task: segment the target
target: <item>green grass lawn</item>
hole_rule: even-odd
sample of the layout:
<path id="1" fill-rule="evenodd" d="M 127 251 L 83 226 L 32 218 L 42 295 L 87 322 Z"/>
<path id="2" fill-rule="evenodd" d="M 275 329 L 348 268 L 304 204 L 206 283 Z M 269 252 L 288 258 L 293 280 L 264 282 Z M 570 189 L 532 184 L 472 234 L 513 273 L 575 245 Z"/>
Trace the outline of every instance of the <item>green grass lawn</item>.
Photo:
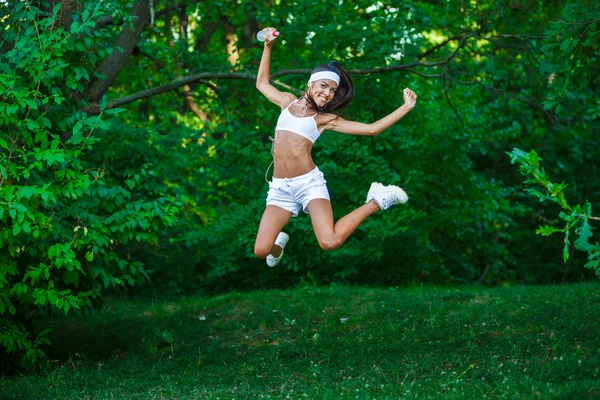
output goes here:
<path id="1" fill-rule="evenodd" d="M 175 301 L 141 298 L 109 299 L 99 313 L 85 317 L 71 316 L 51 320 L 53 348 L 47 350 L 54 367 L 45 372 L 0 377 L 0 397 L 4 399 L 257 399 L 412 399 L 463 398 L 516 399 L 600 399 L 600 283 L 558 286 L 520 286 L 497 288 L 464 287 L 451 289 L 430 287 L 390 289 L 338 286 L 230 294 L 210 298 L 188 297 Z"/>

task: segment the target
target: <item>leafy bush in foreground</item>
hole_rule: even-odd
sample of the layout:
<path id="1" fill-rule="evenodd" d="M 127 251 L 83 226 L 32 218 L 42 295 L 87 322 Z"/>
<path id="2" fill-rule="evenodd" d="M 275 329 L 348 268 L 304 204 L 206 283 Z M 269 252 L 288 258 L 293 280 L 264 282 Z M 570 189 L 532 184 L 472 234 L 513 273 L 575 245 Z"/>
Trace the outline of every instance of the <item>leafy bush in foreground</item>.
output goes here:
<path id="1" fill-rule="evenodd" d="M 120 183 L 107 186 L 104 167 L 85 163 L 85 154 L 91 151 L 99 133 L 114 128 L 103 118 L 116 110 L 108 110 L 98 116 L 89 116 L 79 109 L 88 74 L 83 66 L 95 64 L 98 54 L 88 51 L 95 19 L 100 15 L 99 4 L 95 9 L 84 6 L 82 12 L 76 15 L 68 32 L 57 23 L 60 5 L 55 6 L 51 13 L 39 9 L 26 2 L 14 2 L 11 11 L 2 21 L 0 45 L 5 51 L 0 58 L 2 96 L 0 100 L 0 148 L 0 295 L 0 349 L 3 364 L 13 363 L 28 366 L 39 364 L 45 355 L 39 346 L 48 343 L 47 330 L 32 332 L 31 319 L 39 313 L 80 310 L 92 307 L 106 289 L 133 285 L 147 275 L 143 265 L 128 253 L 130 243 L 156 244 L 158 227 L 173 225 L 177 207 L 154 187 L 146 188 L 147 166 L 122 178 Z"/>

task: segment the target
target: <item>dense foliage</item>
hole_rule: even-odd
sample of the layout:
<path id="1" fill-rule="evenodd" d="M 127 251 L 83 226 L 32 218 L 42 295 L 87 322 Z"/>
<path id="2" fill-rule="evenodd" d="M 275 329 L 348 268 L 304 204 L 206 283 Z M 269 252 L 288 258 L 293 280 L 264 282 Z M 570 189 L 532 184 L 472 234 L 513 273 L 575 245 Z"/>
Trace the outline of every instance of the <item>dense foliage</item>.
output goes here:
<path id="1" fill-rule="evenodd" d="M 93 65 L 95 54 L 85 52 L 93 40 L 90 31 L 100 14 L 98 9 L 84 10 L 68 30 L 55 26 L 60 6 L 47 13 L 26 2 L 16 2 L 9 18 L 4 18 L 3 44 L 7 51 L 1 56 L 3 95 L 0 104 L 0 117 L 3 130 L 0 136 L 1 193 L 0 200 L 0 345 L 9 356 L 2 358 L 3 363 L 17 359 L 23 365 L 32 365 L 45 355 L 39 346 L 47 342 L 46 332 L 29 332 L 29 322 L 37 313 L 89 309 L 107 288 L 131 285 L 148 277 L 140 258 L 130 254 L 144 244 L 157 244 L 159 227 L 172 225 L 179 205 L 161 195 L 162 186 L 149 184 L 147 163 L 139 163 L 129 168 L 124 161 L 115 172 L 103 164 L 109 160 L 89 162 L 87 158 L 99 136 L 107 137 L 116 126 L 108 120 L 116 110 L 105 110 L 105 100 L 100 115 L 87 115 L 81 109 L 79 96 L 90 76 L 85 65 Z"/>
<path id="2" fill-rule="evenodd" d="M 216 2 L 124 1 L 38 1 L 0 2 L 0 123 L 0 347 L 26 364 L 39 361 L 45 332 L 31 331 L 29 322 L 39 313 L 91 309 L 107 290 L 129 286 L 149 277 L 157 290 L 179 291 L 284 286 L 303 280 L 321 282 L 338 281 L 397 285 L 415 282 L 526 282 L 561 282 L 590 278 L 598 264 L 592 233 L 596 219 L 591 208 L 600 200 L 598 119 L 600 115 L 598 6 L 590 2 L 489 1 L 464 3 L 340 1 L 334 10 L 313 2 L 247 1 Z M 412 198 L 407 205 L 370 217 L 341 249 L 328 253 L 320 250 L 306 215 L 293 220 L 286 229 L 291 237 L 282 266 L 271 270 L 251 253 L 266 194 L 265 171 L 271 160 L 270 140 L 279 110 L 260 95 L 253 85 L 262 49 L 254 37 L 263 26 L 275 26 L 282 32 L 273 50 L 272 79 L 279 88 L 299 94 L 312 67 L 335 58 L 351 73 L 357 95 L 344 117 L 365 122 L 376 121 L 402 104 L 402 88 L 411 87 L 420 96 L 415 110 L 378 137 L 349 136 L 326 132 L 314 148 L 314 159 L 327 178 L 337 219 L 363 202 L 371 181 L 400 184 Z M 506 153 L 515 147 L 544 158 L 547 175 L 569 184 L 558 187 L 571 204 L 582 204 L 578 227 L 562 226 L 558 203 L 537 203 L 522 191 L 522 178 Z M 566 265 L 561 258 L 562 238 L 535 236 L 538 225 L 579 233 L 582 253 L 570 251 Z"/>

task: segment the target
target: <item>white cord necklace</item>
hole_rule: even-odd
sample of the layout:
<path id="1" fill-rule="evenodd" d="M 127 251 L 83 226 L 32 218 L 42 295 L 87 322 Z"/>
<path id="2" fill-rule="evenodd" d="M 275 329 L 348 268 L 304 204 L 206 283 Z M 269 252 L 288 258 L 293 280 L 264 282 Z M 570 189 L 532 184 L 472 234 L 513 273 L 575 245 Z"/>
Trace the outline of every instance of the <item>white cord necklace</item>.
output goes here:
<path id="1" fill-rule="evenodd" d="M 295 113 L 294 116 L 297 117 L 303 117 L 305 116 L 308 109 L 308 102 L 305 100 L 306 103 L 303 106 L 302 112 L 300 113 Z"/>

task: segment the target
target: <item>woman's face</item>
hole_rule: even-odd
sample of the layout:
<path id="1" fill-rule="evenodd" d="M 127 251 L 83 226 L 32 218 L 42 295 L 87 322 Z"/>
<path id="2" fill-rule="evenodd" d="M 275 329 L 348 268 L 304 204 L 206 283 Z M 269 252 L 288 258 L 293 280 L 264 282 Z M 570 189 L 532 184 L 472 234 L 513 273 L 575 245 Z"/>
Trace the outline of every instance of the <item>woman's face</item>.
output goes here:
<path id="1" fill-rule="evenodd" d="M 310 83 L 310 93 L 313 99 L 320 108 L 325 107 L 327 103 L 331 101 L 334 97 L 338 86 L 336 82 L 332 80 L 326 79 L 322 79 Z"/>

